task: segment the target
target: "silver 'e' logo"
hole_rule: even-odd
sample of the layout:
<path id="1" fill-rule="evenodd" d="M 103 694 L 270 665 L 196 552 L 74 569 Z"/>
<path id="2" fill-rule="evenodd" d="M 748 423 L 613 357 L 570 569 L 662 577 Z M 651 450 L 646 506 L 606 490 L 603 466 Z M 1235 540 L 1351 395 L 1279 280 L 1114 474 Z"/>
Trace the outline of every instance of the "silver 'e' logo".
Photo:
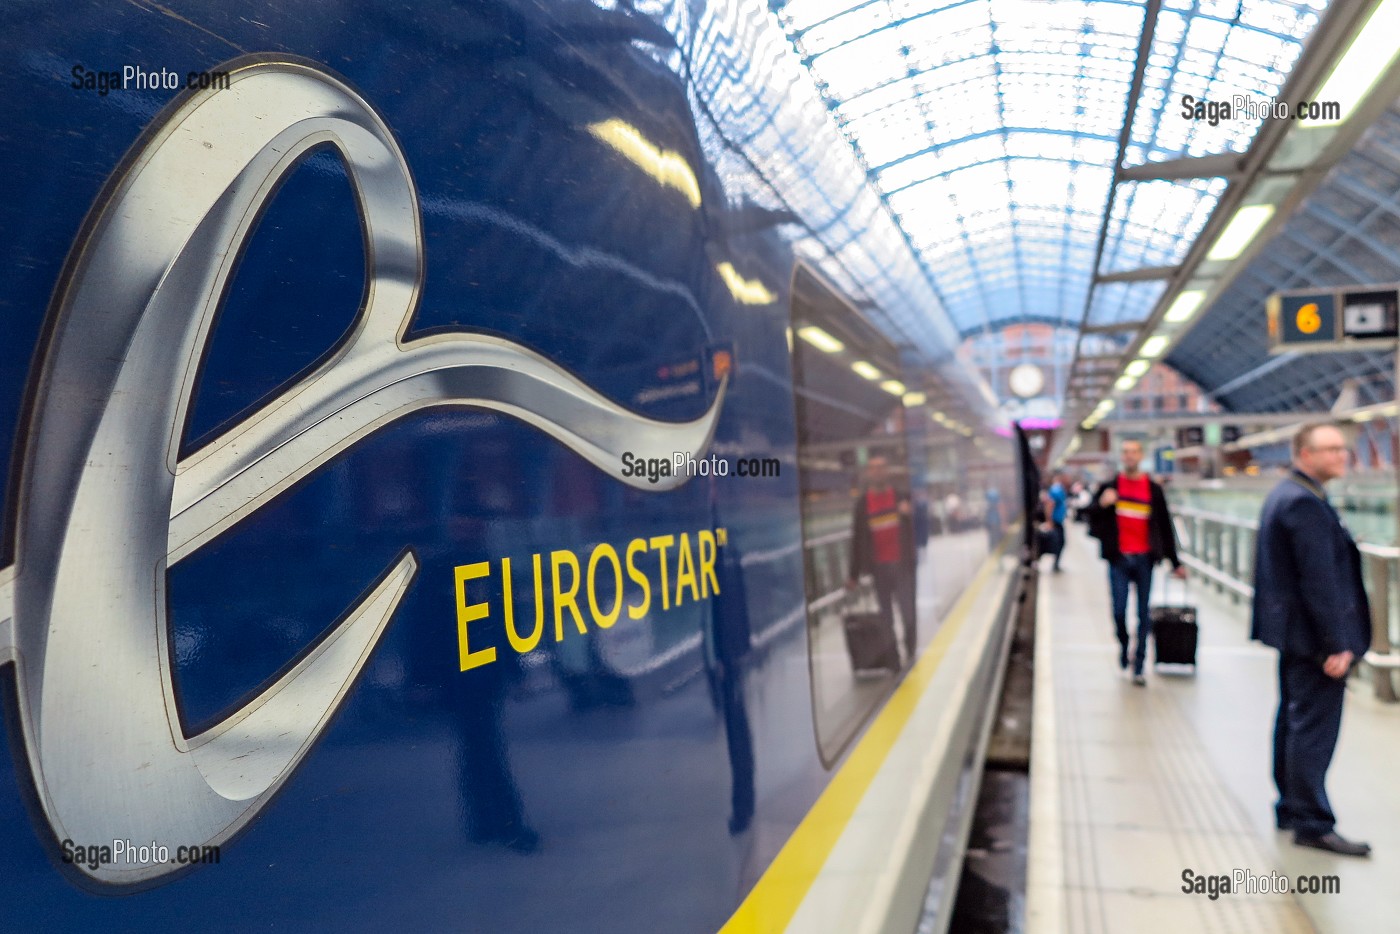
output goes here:
<path id="1" fill-rule="evenodd" d="M 29 416 L 19 481 L 14 565 L 0 571 L 0 664 L 15 663 L 21 736 L 39 802 L 56 838 L 88 844 L 125 839 L 188 845 L 226 841 L 254 817 L 305 756 L 366 662 L 417 570 L 411 549 L 301 662 L 244 707 L 196 736 L 185 736 L 175 704 L 166 609 L 166 571 L 334 456 L 389 422 L 430 406 L 494 408 L 538 427 L 617 478 L 625 448 L 702 453 L 709 443 L 725 391 L 692 423 L 662 423 L 625 411 L 538 354 L 504 339 L 464 332 L 404 339 L 419 297 L 424 261 L 418 200 L 407 163 L 385 121 L 354 89 L 311 65 L 263 56 L 230 61 L 231 87 L 191 94 L 171 111 L 95 207 L 56 294 L 54 328 Z M 237 256 L 278 183 L 311 148 L 334 145 L 347 163 L 366 231 L 368 289 L 350 337 L 324 366 L 184 460 L 177 452 L 202 350 Z M 156 881 L 176 866 L 74 866 L 98 883 L 120 886 Z"/>

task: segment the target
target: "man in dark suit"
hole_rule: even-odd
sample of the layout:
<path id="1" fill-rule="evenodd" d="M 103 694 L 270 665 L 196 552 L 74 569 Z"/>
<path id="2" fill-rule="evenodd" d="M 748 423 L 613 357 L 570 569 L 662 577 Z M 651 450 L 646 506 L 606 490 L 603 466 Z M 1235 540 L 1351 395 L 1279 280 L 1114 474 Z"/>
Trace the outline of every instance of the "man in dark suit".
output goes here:
<path id="1" fill-rule="evenodd" d="M 1274 733 L 1274 777 L 1279 793 L 1275 819 L 1280 830 L 1294 830 L 1294 843 L 1350 856 L 1367 856 L 1369 845 L 1348 841 L 1334 831 L 1335 820 L 1323 784 L 1338 740 L 1347 673 L 1370 645 L 1370 612 L 1357 547 L 1328 500 L 1323 485 L 1346 472 L 1348 449 L 1341 431 L 1328 424 L 1308 424 L 1293 439 L 1293 471 L 1268 494 L 1261 515 L 1256 545 L 1252 636 L 1279 651 L 1279 704 Z"/>

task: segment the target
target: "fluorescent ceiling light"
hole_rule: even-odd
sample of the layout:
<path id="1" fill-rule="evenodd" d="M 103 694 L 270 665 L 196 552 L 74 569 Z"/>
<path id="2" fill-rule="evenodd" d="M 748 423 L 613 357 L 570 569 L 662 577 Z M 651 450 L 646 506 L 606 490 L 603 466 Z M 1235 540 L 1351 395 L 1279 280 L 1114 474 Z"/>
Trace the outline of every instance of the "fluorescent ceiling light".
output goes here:
<path id="1" fill-rule="evenodd" d="M 1169 338 L 1163 335 L 1154 335 L 1147 340 L 1143 345 L 1140 352 L 1143 357 L 1155 358 L 1161 354 L 1166 348 L 1169 342 Z"/>
<path id="2" fill-rule="evenodd" d="M 753 305 L 772 304 L 778 298 L 759 280 L 745 279 L 730 262 L 722 262 L 715 267 L 734 298 L 742 304 Z"/>
<path id="3" fill-rule="evenodd" d="M 1116 401 L 1112 399 L 1104 399 L 1097 405 L 1095 412 L 1098 413 L 1106 413 L 1116 407 Z"/>
<path id="4" fill-rule="evenodd" d="M 1262 227 L 1270 220 L 1276 208 L 1270 204 L 1258 204 L 1241 206 L 1213 244 L 1207 255 L 1207 260 L 1232 260 L 1242 253 Z"/>
<path id="5" fill-rule="evenodd" d="M 1124 375 L 1115 382 L 1115 388 L 1120 391 L 1126 391 L 1132 389 L 1136 384 L 1136 378 L 1127 375 Z"/>
<path id="6" fill-rule="evenodd" d="M 797 335 L 819 350 L 826 353 L 837 353 L 844 349 L 844 344 L 819 327 L 809 325 L 798 329 Z"/>
<path id="7" fill-rule="evenodd" d="M 854 372 L 866 379 L 871 381 L 879 379 L 882 374 L 877 368 L 865 361 L 861 360 L 853 363 L 851 367 Z"/>
<path id="8" fill-rule="evenodd" d="M 906 390 L 905 385 L 897 380 L 887 380 L 880 383 L 880 388 L 894 395 L 902 397 Z"/>
<path id="9" fill-rule="evenodd" d="M 903 398 L 903 402 L 905 406 L 912 407 L 923 405 L 927 402 L 927 397 L 925 393 L 917 391 L 906 392 Z"/>
<path id="10" fill-rule="evenodd" d="M 1180 323 L 1188 320 L 1192 317 L 1204 300 L 1206 294 L 1204 290 L 1196 289 L 1181 292 L 1172 303 L 1164 317 L 1165 322 Z"/>
<path id="11" fill-rule="evenodd" d="M 1386 0 L 1377 7 L 1314 97 L 1319 102 L 1335 101 L 1339 103 L 1342 119 L 1332 120 L 1302 120 L 1301 126 L 1315 126 L 1337 124 L 1352 113 L 1393 59 L 1398 47 L 1394 38 L 1400 31 L 1400 0 Z"/>
<path id="12" fill-rule="evenodd" d="M 1140 377 L 1146 373 L 1151 367 L 1150 361 L 1140 358 L 1134 360 L 1125 367 L 1124 374 L 1133 377 Z"/>
<path id="13" fill-rule="evenodd" d="M 676 152 L 660 148 L 645 136 L 640 130 L 620 119 L 611 119 L 591 124 L 587 128 L 592 135 L 611 147 L 664 187 L 678 191 L 693 208 L 699 208 L 702 200 L 699 184 L 694 172 L 684 157 Z"/>

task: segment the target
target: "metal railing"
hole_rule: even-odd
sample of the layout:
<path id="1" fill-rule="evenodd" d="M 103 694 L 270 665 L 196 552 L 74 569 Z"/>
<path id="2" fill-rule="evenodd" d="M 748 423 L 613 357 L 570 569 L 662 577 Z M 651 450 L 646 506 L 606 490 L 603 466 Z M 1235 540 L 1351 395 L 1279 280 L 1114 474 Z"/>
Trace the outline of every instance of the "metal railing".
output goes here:
<path id="1" fill-rule="evenodd" d="M 814 620 L 816 614 L 840 602 L 846 593 L 845 585 L 850 573 L 850 564 L 852 531 L 848 528 L 814 538 L 804 543 L 804 559 L 806 563 L 807 580 L 811 582 L 812 592 L 821 595 L 809 601 L 808 610 Z"/>
<path id="2" fill-rule="evenodd" d="M 1222 593 L 1228 593 L 1233 602 L 1252 601 L 1255 545 L 1258 523 L 1252 520 L 1196 508 L 1179 506 L 1172 509 L 1183 564 Z M 1400 642 L 1400 547 L 1359 544 L 1362 560 L 1363 578 L 1371 605 L 1372 645 L 1364 658 L 1377 698 L 1390 703 L 1398 699 L 1392 672 L 1400 668 L 1400 655 L 1392 654 L 1392 648 Z"/>

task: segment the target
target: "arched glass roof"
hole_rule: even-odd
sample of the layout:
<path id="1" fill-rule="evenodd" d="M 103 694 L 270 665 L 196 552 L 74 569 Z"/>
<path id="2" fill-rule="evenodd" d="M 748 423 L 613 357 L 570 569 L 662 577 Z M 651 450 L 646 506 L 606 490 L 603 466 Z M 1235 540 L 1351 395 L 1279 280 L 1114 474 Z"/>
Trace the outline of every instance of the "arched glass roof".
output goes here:
<path id="1" fill-rule="evenodd" d="M 1100 276 L 1180 263 L 1228 185 L 1224 178 L 1122 180 L 1116 166 L 1246 151 L 1261 123 L 1255 120 L 1192 119 L 1183 115 L 1182 97 L 1220 102 L 1241 94 L 1269 100 L 1281 89 L 1328 0 L 1165 0 L 1157 16 L 1126 138 L 1120 138 L 1139 61 L 1146 3 L 1135 0 L 771 0 L 771 4 L 814 77 L 829 107 L 916 250 L 957 328 L 964 336 L 1020 322 L 1107 325 L 1145 320 L 1166 287 L 1161 279 L 1094 284 L 1101 236 Z"/>
<path id="2" fill-rule="evenodd" d="M 1254 259 L 1216 302 L 1215 306 L 1169 355 L 1166 362 L 1208 386 L 1228 409 L 1240 411 L 1328 411 L 1345 380 L 1355 380 L 1360 406 L 1395 400 L 1395 357 L 1392 349 L 1322 354 L 1269 354 L 1265 307 L 1258 297 L 1286 289 L 1400 281 L 1400 102 L 1396 100 L 1286 223 L 1270 248 Z"/>

